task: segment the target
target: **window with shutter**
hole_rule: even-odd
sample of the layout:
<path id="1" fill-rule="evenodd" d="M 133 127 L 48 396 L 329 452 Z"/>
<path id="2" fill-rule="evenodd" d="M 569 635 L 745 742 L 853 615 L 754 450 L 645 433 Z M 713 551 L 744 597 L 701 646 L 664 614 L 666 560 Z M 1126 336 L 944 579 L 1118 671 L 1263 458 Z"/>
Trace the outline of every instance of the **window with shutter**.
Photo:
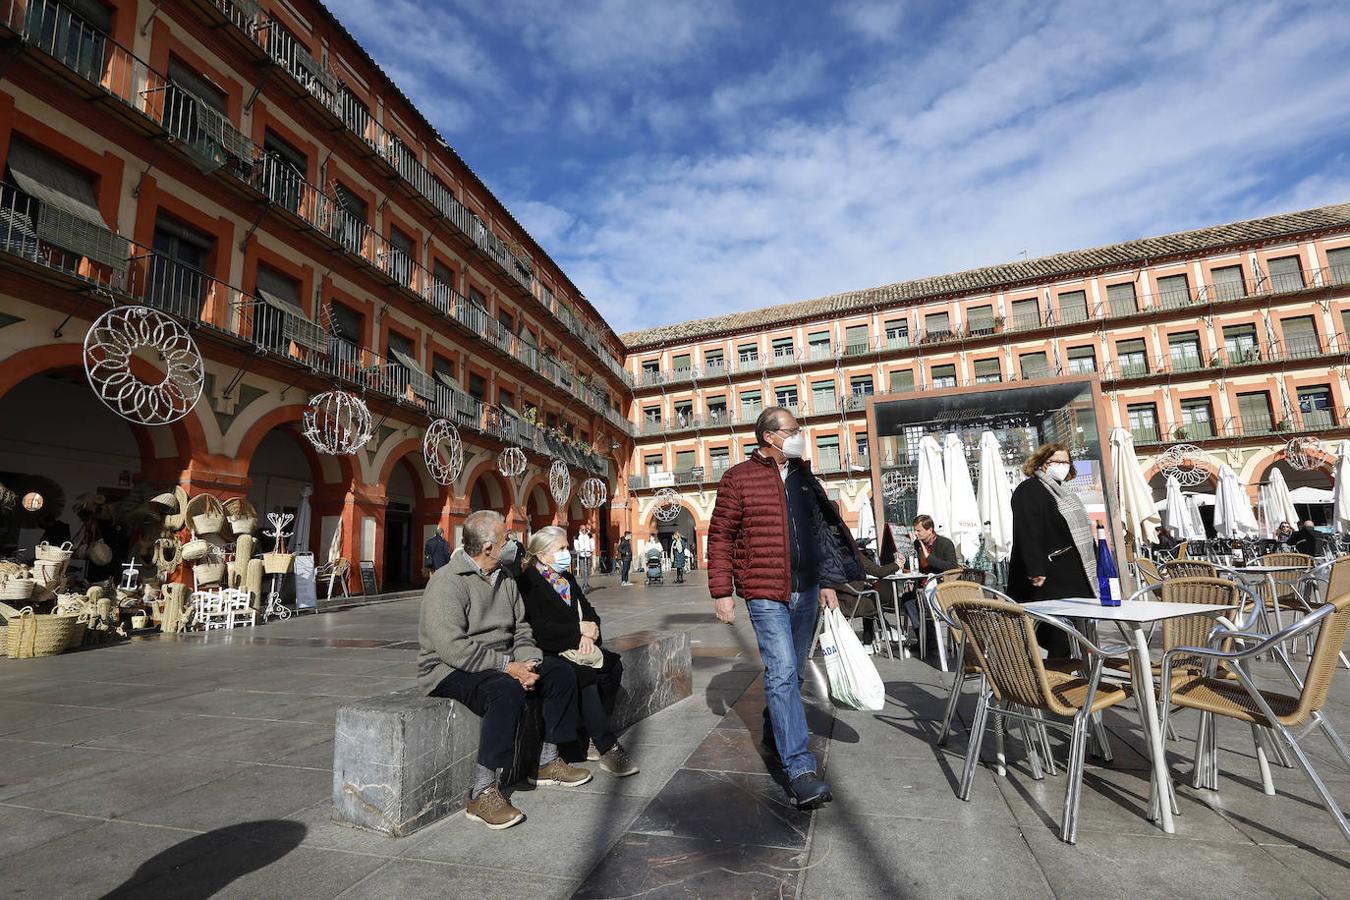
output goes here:
<path id="1" fill-rule="evenodd" d="M 892 371 L 889 376 L 889 389 L 891 393 L 897 393 L 913 391 L 915 387 L 915 380 L 913 370 L 904 370 Z"/>
<path id="2" fill-rule="evenodd" d="M 204 273 L 215 242 L 214 236 L 203 233 L 161 214 L 156 219 L 153 241 L 155 253 L 149 260 L 145 301 L 148 305 L 192 319 L 198 318 L 210 284 L 210 278 Z"/>
<path id="3" fill-rule="evenodd" d="M 818 455 L 815 467 L 822 471 L 837 471 L 841 464 L 839 436 L 835 435 L 818 437 L 817 442 L 817 451 Z"/>
<path id="4" fill-rule="evenodd" d="M 1128 316 L 1138 311 L 1135 284 L 1127 282 L 1127 283 L 1108 285 L 1107 290 L 1107 297 L 1111 316 Z"/>
<path id="5" fill-rule="evenodd" d="M 1298 388 L 1297 397 L 1303 429 L 1316 429 L 1332 427 L 1335 423 L 1331 392 L 1329 385 L 1318 385 Z"/>
<path id="6" fill-rule="evenodd" d="M 317 324 L 309 320 L 301 305 L 300 282 L 260 262 L 256 271 L 255 292 L 260 303 L 252 304 L 252 337 L 256 345 L 280 353 L 287 352 L 287 343 L 292 341 L 301 346 L 321 352 L 327 350 L 327 337 Z"/>
<path id="7" fill-rule="evenodd" d="M 1302 290 L 1305 286 L 1302 274 L 1300 260 L 1297 254 L 1273 259 L 1268 262 L 1271 290 L 1277 292 L 1285 292 Z"/>
<path id="8" fill-rule="evenodd" d="M 691 367 L 691 355 L 686 353 L 677 355 L 672 358 L 672 368 L 677 375 L 687 374 Z"/>
<path id="9" fill-rule="evenodd" d="M 924 317 L 925 337 L 930 340 L 945 338 L 950 335 L 950 318 L 947 312 L 928 313 Z"/>
<path id="10" fill-rule="evenodd" d="M 904 319 L 893 319 L 885 321 L 885 335 L 889 349 L 909 347 L 909 328 L 908 321 Z"/>
<path id="11" fill-rule="evenodd" d="M 1083 289 L 1061 293 L 1059 297 L 1059 322 L 1065 324 L 1074 324 L 1086 321 L 1088 316 L 1086 293 Z"/>
<path id="12" fill-rule="evenodd" d="M 868 351 L 869 337 L 867 325 L 847 326 L 845 334 L 845 352 L 853 356 Z"/>
<path id="13" fill-rule="evenodd" d="M 1193 371 L 1203 366 L 1198 331 L 1176 333 L 1168 336 L 1169 352 L 1172 370 L 1178 372 Z"/>
<path id="14" fill-rule="evenodd" d="M 1034 297 L 1020 300 L 1016 300 L 1011 304 L 1013 329 L 1033 329 L 1041 326 L 1041 316 L 1038 302 Z"/>
<path id="15" fill-rule="evenodd" d="M 1189 304 L 1191 300 L 1188 277 L 1183 274 L 1157 278 L 1157 297 L 1159 305 L 1163 308 L 1173 308 Z"/>
<path id="16" fill-rule="evenodd" d="M 1156 405 L 1152 403 L 1132 404 L 1127 407 L 1127 418 L 1133 439 L 1138 443 L 1157 442 L 1160 438 L 1158 427 Z"/>
<path id="17" fill-rule="evenodd" d="M 968 311 L 968 326 L 972 334 L 988 334 L 993 333 L 995 326 L 993 305 L 972 306 Z"/>
<path id="18" fill-rule="evenodd" d="M 1318 355 L 1321 351 L 1317 336 L 1314 319 L 1310 316 L 1288 318 L 1280 320 L 1280 327 L 1283 337 L 1283 348 L 1286 358 L 1304 358 Z"/>
<path id="19" fill-rule="evenodd" d="M 1181 410 L 1182 432 L 1176 437 L 1189 440 L 1212 438 L 1215 434 L 1212 407 L 1211 401 L 1207 398 L 1193 398 L 1180 401 Z"/>
<path id="20" fill-rule="evenodd" d="M 956 365 L 938 365 L 933 367 L 932 372 L 932 386 L 935 388 L 948 388 L 957 386 Z"/>
<path id="21" fill-rule="evenodd" d="M 696 450 L 681 450 L 676 452 L 675 457 L 675 472 L 687 472 L 694 468 L 696 464 Z"/>
<path id="22" fill-rule="evenodd" d="M 1243 434 L 1266 434 L 1272 430 L 1272 418 L 1268 391 L 1241 393 L 1237 396 L 1239 414 L 1241 421 Z"/>
<path id="23" fill-rule="evenodd" d="M 1149 363 L 1145 341 L 1142 338 L 1117 342 L 1116 349 L 1118 365 L 1122 377 L 1130 377 L 1149 373 Z"/>
<path id="24" fill-rule="evenodd" d="M 1069 372 L 1076 374 L 1086 374 L 1096 371 L 1095 349 L 1091 346 L 1070 347 L 1067 352 L 1067 368 Z"/>
<path id="25" fill-rule="evenodd" d="M 1350 247 L 1326 250 L 1328 269 L 1328 277 L 1324 280 L 1329 283 L 1338 285 L 1345 284 L 1350 284 Z"/>
<path id="26" fill-rule="evenodd" d="M 1226 357 L 1229 366 L 1259 361 L 1261 357 L 1258 342 L 1256 325 L 1251 324 L 1241 324 L 1223 327 L 1223 335 Z"/>
<path id="27" fill-rule="evenodd" d="M 980 383 L 996 383 L 1002 381 L 1001 362 L 997 357 L 985 359 L 975 360 L 974 364 L 975 382 Z"/>
<path id="28" fill-rule="evenodd" d="M 874 391 L 873 379 L 871 375 L 865 375 L 861 376 L 855 376 L 850 379 L 850 385 L 852 394 L 856 397 L 871 395 Z"/>
<path id="29" fill-rule="evenodd" d="M 808 337 L 808 350 L 810 359 L 814 360 L 828 358 L 832 355 L 830 332 L 813 332 Z"/>
<path id="30" fill-rule="evenodd" d="M 837 408 L 836 389 L 836 381 L 831 380 L 827 381 L 812 382 L 812 413 L 817 414 L 827 414 L 835 412 Z"/>
<path id="31" fill-rule="evenodd" d="M 777 360 L 790 360 L 794 358 L 794 342 L 791 336 L 774 338 L 771 345 L 773 356 Z"/>
<path id="32" fill-rule="evenodd" d="M 1242 267 L 1238 265 L 1214 268 L 1210 275 L 1214 299 L 1221 301 L 1235 300 L 1246 295 L 1246 289 Z"/>
<path id="33" fill-rule="evenodd" d="M 1049 373 L 1049 366 L 1046 352 L 1041 351 L 1019 354 L 1019 362 L 1022 379 L 1032 379 L 1044 377 Z"/>

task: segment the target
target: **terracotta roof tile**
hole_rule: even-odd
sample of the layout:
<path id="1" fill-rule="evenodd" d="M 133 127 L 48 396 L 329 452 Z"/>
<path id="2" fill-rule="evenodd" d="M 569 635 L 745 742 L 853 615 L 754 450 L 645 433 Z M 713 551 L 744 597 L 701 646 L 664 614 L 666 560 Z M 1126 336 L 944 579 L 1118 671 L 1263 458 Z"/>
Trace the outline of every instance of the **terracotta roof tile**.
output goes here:
<path id="1" fill-rule="evenodd" d="M 1181 256 L 1254 241 L 1268 240 L 1326 228 L 1350 225 L 1350 203 L 1346 203 L 1068 252 L 1022 261 L 1017 261 L 751 310 L 667 325 L 619 335 L 629 350 L 756 328 L 765 328 L 783 323 L 941 295 L 979 291 L 1031 281 L 1056 279 L 1079 271 L 1135 265 L 1162 258 Z"/>

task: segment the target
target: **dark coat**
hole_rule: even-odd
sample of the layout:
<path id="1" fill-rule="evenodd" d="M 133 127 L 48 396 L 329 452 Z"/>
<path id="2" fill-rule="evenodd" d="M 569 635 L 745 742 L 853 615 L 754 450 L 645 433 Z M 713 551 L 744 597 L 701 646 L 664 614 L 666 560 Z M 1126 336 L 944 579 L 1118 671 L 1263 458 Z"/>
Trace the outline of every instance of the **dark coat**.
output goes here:
<path id="1" fill-rule="evenodd" d="M 1318 553 L 1318 533 L 1314 530 L 1301 528 L 1292 535 L 1288 541 L 1295 551 L 1310 556 L 1316 557 Z"/>
<path id="2" fill-rule="evenodd" d="M 1011 500 L 1013 540 L 1009 565 L 1007 591 L 1010 597 L 1020 602 L 1095 596 L 1095 590 L 1089 583 L 1069 528 L 1049 490 L 1034 476 L 1022 482 L 1014 489 Z M 1040 588 L 1033 587 L 1029 578 L 1043 576 L 1047 579 Z M 1050 560 L 1049 554 L 1067 547 L 1069 549 Z"/>
<path id="3" fill-rule="evenodd" d="M 745 599 L 769 599 L 788 602 L 792 592 L 787 498 L 776 462 L 758 450 L 749 459 L 728 469 L 721 479 L 708 532 L 707 559 L 710 595 L 715 599 L 737 595 Z M 804 460 L 797 461 L 814 501 L 810 508 L 819 586 L 831 586 L 863 578 L 863 571 L 857 560 L 858 548 L 833 503 Z"/>
<path id="4" fill-rule="evenodd" d="M 678 544 L 672 542 L 671 548 L 672 564 L 675 568 L 684 568 L 687 563 L 687 556 L 688 550 L 687 545 L 682 542 Z"/>
<path id="5" fill-rule="evenodd" d="M 426 568 L 434 572 L 448 563 L 450 556 L 450 551 L 447 540 L 440 534 L 436 532 L 426 543 L 424 547 L 424 563 Z"/>
<path id="6" fill-rule="evenodd" d="M 920 571 L 932 574 L 938 574 L 960 566 L 954 543 L 951 539 L 942 535 L 936 535 L 932 547 L 928 551 L 927 560 L 920 566 Z M 923 559 L 920 549 L 920 542 L 915 539 L 914 550 L 917 559 Z"/>
<path id="7" fill-rule="evenodd" d="M 622 538 L 618 543 L 617 548 L 617 555 L 620 560 L 627 560 L 631 561 L 632 557 L 632 547 L 630 539 L 626 538 Z"/>
<path id="8" fill-rule="evenodd" d="M 570 586 L 573 606 L 566 605 L 551 584 L 532 563 L 525 566 L 516 581 L 525 609 L 525 619 L 530 624 L 536 645 L 546 654 L 557 654 L 577 648 L 581 635 L 575 603 L 580 605 L 583 618 L 600 625 L 600 618 L 571 573 L 564 574 Z"/>

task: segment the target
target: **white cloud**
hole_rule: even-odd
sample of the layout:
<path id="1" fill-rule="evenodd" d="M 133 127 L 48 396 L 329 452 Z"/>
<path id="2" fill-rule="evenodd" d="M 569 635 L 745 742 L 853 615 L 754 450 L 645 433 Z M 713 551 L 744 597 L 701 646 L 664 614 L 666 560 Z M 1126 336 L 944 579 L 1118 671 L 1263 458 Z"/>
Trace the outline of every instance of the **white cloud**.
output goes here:
<path id="1" fill-rule="evenodd" d="M 769 69 L 734 82 L 719 85 L 711 92 L 710 111 L 716 118 L 729 119 L 760 108 L 778 106 L 820 93 L 828 88 L 823 79 L 826 63 L 818 52 L 788 52 L 781 55 Z"/>
<path id="2" fill-rule="evenodd" d="M 1006 20 L 994 29 L 983 9 L 949 25 L 925 50 L 876 70 L 869 80 L 837 89 L 841 98 L 810 121 L 784 120 L 746 134 L 733 148 L 695 146 L 682 155 L 636 155 L 596 169 L 586 183 L 549 201 L 577 212 L 577 219 L 549 249 L 619 330 L 687 319 L 1012 259 L 1024 248 L 1036 255 L 1345 199 L 1346 179 L 1330 173 L 1276 174 L 1315 143 L 1348 136 L 1341 109 L 1350 89 L 1350 71 L 1336 63 L 1350 52 L 1350 39 L 1333 11 L 1254 7 L 1220 16 L 1206 10 L 1074 4 L 1035 17 L 1020 36 Z"/>
<path id="3" fill-rule="evenodd" d="M 855 0 L 842 4 L 838 9 L 839 15 L 848 27 L 864 37 L 874 41 L 889 41 L 897 36 L 905 13 L 903 4 L 897 0 Z"/>

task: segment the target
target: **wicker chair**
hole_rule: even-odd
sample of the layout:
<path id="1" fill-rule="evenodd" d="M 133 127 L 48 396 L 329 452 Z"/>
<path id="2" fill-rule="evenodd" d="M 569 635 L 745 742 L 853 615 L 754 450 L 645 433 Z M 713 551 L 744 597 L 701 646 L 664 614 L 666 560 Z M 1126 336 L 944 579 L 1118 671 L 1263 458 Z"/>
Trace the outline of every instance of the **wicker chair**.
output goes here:
<path id="1" fill-rule="evenodd" d="M 1159 584 L 1164 579 L 1155 561 L 1142 557 L 1137 557 L 1133 562 L 1140 584 L 1147 586 Z"/>
<path id="2" fill-rule="evenodd" d="M 1175 548 L 1174 553 L 1174 560 L 1187 559 L 1190 543 L 1189 539 L 1185 541 L 1181 541 Z"/>
<path id="3" fill-rule="evenodd" d="M 1183 559 L 1177 558 L 1158 567 L 1163 580 L 1180 577 L 1204 577 L 1211 578 L 1215 577 L 1217 570 L 1216 565 L 1210 562 L 1196 559 Z"/>
<path id="4" fill-rule="evenodd" d="M 942 572 L 939 577 L 944 581 L 961 581 L 983 585 L 987 583 L 988 573 L 983 570 L 967 567 L 956 567 Z"/>
<path id="5" fill-rule="evenodd" d="M 1350 627 L 1350 592 L 1335 598 L 1275 635 L 1218 629 L 1207 646 L 1175 647 L 1163 654 L 1163 719 L 1165 723 L 1172 707 L 1196 709 L 1203 715 L 1196 745 L 1196 781 L 1217 791 L 1217 739 L 1212 717 L 1223 716 L 1250 724 L 1258 741 L 1258 761 L 1265 794 L 1274 795 L 1269 763 L 1259 740 L 1258 727 L 1270 728 L 1287 746 L 1349 844 L 1350 825 L 1296 738 L 1294 730 L 1310 724 L 1320 728 L 1346 765 L 1350 767 L 1350 752 L 1321 712 L 1327 700 L 1338 657 Z M 1298 691 L 1293 695 L 1261 690 L 1247 668 L 1248 661 L 1266 651 L 1273 651 L 1281 667 Z M 1300 678 L 1284 652 L 1283 645 L 1316 631 L 1314 651 L 1304 679 Z M 1177 665 L 1188 666 L 1196 658 L 1226 663 L 1236 680 L 1204 674 L 1178 680 L 1170 676 Z M 1250 643 L 1241 650 L 1224 650 L 1221 646 L 1234 639 Z"/>
<path id="6" fill-rule="evenodd" d="M 1264 566 L 1283 566 L 1298 567 L 1301 571 L 1275 572 L 1268 574 L 1268 581 L 1272 594 L 1269 598 L 1277 629 L 1282 627 L 1281 608 L 1303 610 L 1308 606 L 1299 591 L 1300 583 L 1306 573 L 1312 567 L 1313 558 L 1305 554 L 1288 552 L 1277 552 L 1264 554 L 1260 559 L 1260 564 Z"/>
<path id="7" fill-rule="evenodd" d="M 1350 556 L 1342 556 L 1313 567 L 1302 575 L 1295 593 L 1296 602 L 1302 607 L 1295 612 L 1311 613 L 1324 604 L 1327 597 L 1336 597 L 1350 592 Z M 1342 651 L 1339 656 L 1342 666 L 1350 669 L 1350 661 Z M 1310 657 L 1312 653 L 1312 635 L 1308 634 L 1306 652 Z"/>
<path id="8" fill-rule="evenodd" d="M 1072 733 L 1067 784 L 1060 837 L 1065 843 L 1075 843 L 1086 744 L 1095 714 L 1126 700 L 1131 695 L 1126 687 L 1101 682 L 1102 665 L 1109 652 L 1059 620 L 1029 612 L 1018 604 L 995 600 L 958 600 L 952 604 L 951 613 L 961 624 L 975 663 L 983 676 L 958 797 L 968 801 L 988 717 L 991 713 L 1034 725 L 1059 727 Z M 1040 621 L 1065 631 L 1082 650 L 1087 674 L 1061 672 L 1044 665 L 1034 629 Z M 1071 724 L 1043 718 L 1047 714 L 1069 718 Z"/>

